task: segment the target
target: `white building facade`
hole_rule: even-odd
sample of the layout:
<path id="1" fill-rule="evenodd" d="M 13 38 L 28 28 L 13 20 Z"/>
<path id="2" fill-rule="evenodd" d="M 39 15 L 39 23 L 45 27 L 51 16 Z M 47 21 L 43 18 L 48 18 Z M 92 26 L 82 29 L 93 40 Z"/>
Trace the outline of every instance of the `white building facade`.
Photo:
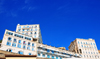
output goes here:
<path id="1" fill-rule="evenodd" d="M 100 59 L 100 54 L 99 53 L 94 39 L 81 39 L 77 38 L 70 44 L 69 48 L 69 52 L 70 51 L 81 54 L 82 56 L 82 58 L 93 59 Z"/>
<path id="2" fill-rule="evenodd" d="M 42 37 L 41 33 L 40 26 L 39 24 L 30 25 L 26 24 L 28 25 L 22 25 L 18 24 L 16 28 L 16 32 L 17 32 L 30 36 L 34 38 L 36 38 L 38 43 L 44 43 L 42 41 Z"/>
<path id="3" fill-rule="evenodd" d="M 36 51 L 37 47 L 36 46 L 37 42 L 33 42 L 32 39 L 32 37 L 24 35 L 23 35 L 20 33 L 15 32 L 7 30 L 6 29 L 3 39 L 0 50 L 2 50 L 16 53 L 27 55 L 36 55 Z"/>
<path id="4" fill-rule="evenodd" d="M 76 53 L 67 51 L 68 50 L 63 50 L 56 47 L 48 46 L 49 45 L 44 45 L 42 42 L 42 38 L 40 30 L 40 26 L 38 24 L 32 25 L 19 25 L 18 23 L 17 28 L 15 33 L 15 31 L 5 30 L 4 36 L 1 44 L 0 50 L 9 51 L 10 52 L 26 55 L 37 55 L 37 57 L 45 58 L 60 59 L 66 58 L 64 59 L 69 58 L 80 58 L 81 54 Z M 41 36 L 41 40 L 40 38 Z"/>

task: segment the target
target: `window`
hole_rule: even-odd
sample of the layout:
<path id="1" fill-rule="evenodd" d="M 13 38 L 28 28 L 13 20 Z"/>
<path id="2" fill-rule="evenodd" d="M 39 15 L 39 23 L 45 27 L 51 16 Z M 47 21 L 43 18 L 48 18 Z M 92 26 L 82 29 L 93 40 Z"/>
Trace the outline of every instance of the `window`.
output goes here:
<path id="1" fill-rule="evenodd" d="M 92 43 L 91 44 L 92 46 Z"/>
<path id="2" fill-rule="evenodd" d="M 16 47 L 16 43 L 12 43 L 12 46 L 15 47 Z"/>
<path id="3" fill-rule="evenodd" d="M 84 46 L 82 45 L 81 45 L 82 47 Z"/>
<path id="4" fill-rule="evenodd" d="M 54 56 L 52 56 L 52 59 L 54 59 Z"/>
<path id="5" fill-rule="evenodd" d="M 25 28 L 25 26 L 22 27 Z"/>
<path id="6" fill-rule="evenodd" d="M 50 52 L 50 50 L 47 50 L 47 52 Z"/>
<path id="7" fill-rule="evenodd" d="M 91 53 L 89 52 L 88 52 L 89 54 Z"/>
<path id="8" fill-rule="evenodd" d="M 30 40 L 31 40 L 31 38 L 25 37 L 25 39 Z"/>
<path id="9" fill-rule="evenodd" d="M 23 44 L 26 44 L 26 41 L 23 41 Z"/>
<path id="10" fill-rule="evenodd" d="M 50 55 L 47 55 L 47 58 L 50 58 Z"/>
<path id="11" fill-rule="evenodd" d="M 78 43 L 79 45 L 79 40 Z"/>
<path id="12" fill-rule="evenodd" d="M 23 49 L 26 49 L 26 46 L 23 46 Z"/>
<path id="13" fill-rule="evenodd" d="M 87 55 L 87 52 L 86 53 Z"/>
<path id="14" fill-rule="evenodd" d="M 95 52 L 94 53 L 95 55 Z"/>
<path id="15" fill-rule="evenodd" d="M 32 51 L 34 51 L 34 48 L 32 48 Z"/>
<path id="16" fill-rule="evenodd" d="M 33 29 L 30 30 L 33 31 Z"/>
<path id="17" fill-rule="evenodd" d="M 19 29 L 18 31 L 20 32 L 22 30 Z"/>
<path id="18" fill-rule="evenodd" d="M 34 43 L 32 43 L 32 46 L 34 46 Z"/>
<path id="19" fill-rule="evenodd" d="M 92 55 L 92 52 L 91 53 Z"/>
<path id="20" fill-rule="evenodd" d="M 37 31 L 37 29 L 34 30 Z"/>
<path id="21" fill-rule="evenodd" d="M 61 56 L 60 59 L 62 59 Z"/>
<path id="22" fill-rule="evenodd" d="M 20 39 L 18 43 L 21 43 L 21 41 Z"/>
<path id="23" fill-rule="evenodd" d="M 29 31 L 29 29 L 26 30 Z"/>
<path id="24" fill-rule="evenodd" d="M 28 35 L 28 33 L 25 34 Z"/>
<path id="25" fill-rule="evenodd" d="M 86 43 L 87 45 L 87 42 Z"/>
<path id="26" fill-rule="evenodd" d="M 22 30 L 25 31 L 25 29 Z"/>
<path id="27" fill-rule="evenodd" d="M 32 33 L 33 32 L 29 33 L 32 34 Z"/>
<path id="28" fill-rule="evenodd" d="M 58 59 L 57 55 L 56 58 L 57 59 Z"/>
<path id="29" fill-rule="evenodd" d="M 81 43 L 82 45 L 82 42 Z"/>
<path id="30" fill-rule="evenodd" d="M 18 27 L 21 28 L 21 26 Z"/>
<path id="31" fill-rule="evenodd" d="M 84 46 L 85 48 L 87 47 L 85 46 Z"/>
<path id="32" fill-rule="evenodd" d="M 17 42 L 15 38 L 14 41 L 15 42 Z"/>
<path id="33" fill-rule="evenodd" d="M 84 56 L 85 58 L 85 55 Z"/>
<path id="34" fill-rule="evenodd" d="M 38 53 L 38 56 L 40 56 L 40 53 Z"/>
<path id="35" fill-rule="evenodd" d="M 7 44 L 5 45 L 11 46 L 11 42 L 7 42 Z"/>
<path id="36" fill-rule="evenodd" d="M 45 57 L 45 54 L 42 54 L 43 57 Z"/>
<path id="37" fill-rule="evenodd" d="M 30 50 L 30 47 L 27 47 L 28 50 Z"/>
<path id="38" fill-rule="evenodd" d="M 30 42 L 28 42 L 28 45 L 30 45 Z"/>
<path id="39" fill-rule="evenodd" d="M 50 51 L 53 53 L 54 53 L 54 51 Z"/>
<path id="40" fill-rule="evenodd" d="M 8 41 L 11 41 L 11 37 L 8 37 Z"/>
<path id="41" fill-rule="evenodd" d="M 26 27 L 29 28 L 29 26 Z"/>
<path id="42" fill-rule="evenodd" d="M 13 35 L 17 37 L 23 38 L 23 36 L 17 34 Z"/>
<path id="43" fill-rule="evenodd" d="M 23 54 L 23 52 L 22 51 L 18 51 L 18 54 Z"/>
<path id="44" fill-rule="evenodd" d="M 95 52 L 94 51 L 94 53 L 95 53 Z M 98 52 L 97 53 L 98 55 Z"/>
<path id="45" fill-rule="evenodd" d="M 96 49 L 96 46 L 93 47 Z"/>
<path id="46" fill-rule="evenodd" d="M 23 32 L 22 34 L 24 34 Z"/>
<path id="47" fill-rule="evenodd" d="M 77 54 L 74 55 L 77 56 Z"/>
<path id="48" fill-rule="evenodd" d="M 36 38 L 36 36 L 33 37 Z"/>
<path id="49" fill-rule="evenodd" d="M 95 43 L 94 44 L 95 46 Z"/>
<path id="50" fill-rule="evenodd" d="M 29 55 L 32 55 L 30 52 Z"/>
<path id="51" fill-rule="evenodd" d="M 79 49 L 79 52 L 82 53 L 82 51 L 83 50 Z"/>
<path id="52" fill-rule="evenodd" d="M 10 49 L 8 49 L 5 51 L 12 52 L 12 50 Z"/>
<path id="53" fill-rule="evenodd" d="M 33 33 L 36 34 L 36 33 L 37 32 Z"/>
<path id="54" fill-rule="evenodd" d="M 12 35 L 14 34 L 10 32 L 6 32 L 6 34 Z"/>
<path id="55" fill-rule="evenodd" d="M 34 27 L 37 28 L 37 26 Z"/>
<path id="56" fill-rule="evenodd" d="M 21 45 L 19 43 L 17 47 L 20 48 L 21 48 Z"/>

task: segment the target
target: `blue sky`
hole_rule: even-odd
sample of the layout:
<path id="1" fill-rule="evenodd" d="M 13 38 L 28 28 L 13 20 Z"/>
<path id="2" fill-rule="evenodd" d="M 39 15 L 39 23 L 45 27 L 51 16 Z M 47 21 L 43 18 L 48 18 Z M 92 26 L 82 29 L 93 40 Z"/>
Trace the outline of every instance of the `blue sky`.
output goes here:
<path id="1" fill-rule="evenodd" d="M 100 49 L 99 43 L 100 41 L 100 0 L 0 0 L 0 32 L 0 40 L 1 38 L 2 40 L 5 29 L 11 30 L 14 31 L 16 30 L 16 26 L 18 23 L 21 24 L 40 24 L 41 31 L 42 33 L 43 43 L 46 44 L 57 47 L 66 47 L 67 50 L 68 48 L 68 47 L 72 41 L 76 38 L 82 38 L 86 39 L 91 38 L 95 39 L 98 49 Z"/>

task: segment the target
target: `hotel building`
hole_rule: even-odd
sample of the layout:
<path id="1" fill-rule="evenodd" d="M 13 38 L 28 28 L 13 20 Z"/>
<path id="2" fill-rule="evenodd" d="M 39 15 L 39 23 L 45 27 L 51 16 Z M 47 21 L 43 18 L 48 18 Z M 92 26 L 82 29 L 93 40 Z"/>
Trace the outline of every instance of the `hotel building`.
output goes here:
<path id="1" fill-rule="evenodd" d="M 72 42 L 71 43 L 69 47 L 68 47 L 70 52 L 73 52 L 78 53 L 82 55 L 82 58 L 93 59 L 100 59 L 100 54 L 99 53 L 94 39 L 81 39 L 77 38 Z"/>
<path id="2" fill-rule="evenodd" d="M 28 25 L 22 25 L 18 24 L 16 29 L 16 33 L 17 32 L 27 35 L 31 37 L 36 38 L 36 41 L 39 43 L 43 43 L 42 40 L 41 32 L 40 27 L 40 25 L 38 24 L 30 25 L 26 24 Z"/>
<path id="3" fill-rule="evenodd" d="M 24 35 L 20 33 L 8 30 L 6 30 L 3 38 L 0 50 L 8 51 L 11 52 L 20 54 L 29 55 L 36 55 L 36 48 L 37 50 L 36 43 L 38 42 L 34 42 L 32 37 L 28 36 L 29 35 Z"/>
<path id="4" fill-rule="evenodd" d="M 40 27 L 38 24 L 32 25 L 20 25 L 18 24 L 16 29 L 16 33 L 15 31 L 11 31 L 6 29 L 4 34 L 0 49 L 0 50 L 16 53 L 26 55 L 37 55 L 37 57 L 41 58 L 45 58 L 60 59 L 75 58 L 80 58 L 81 56 L 82 55 L 74 52 L 71 52 L 67 50 L 65 50 L 65 48 L 54 47 L 46 45 L 42 43 L 42 38 L 41 34 Z"/>

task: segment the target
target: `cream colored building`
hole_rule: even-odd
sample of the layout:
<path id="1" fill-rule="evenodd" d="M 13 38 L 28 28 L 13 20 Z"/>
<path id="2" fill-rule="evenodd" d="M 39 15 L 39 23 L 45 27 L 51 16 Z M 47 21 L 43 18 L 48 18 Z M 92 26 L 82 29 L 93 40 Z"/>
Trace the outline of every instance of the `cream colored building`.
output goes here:
<path id="1" fill-rule="evenodd" d="M 80 58 L 81 56 L 77 53 L 71 52 L 63 49 L 59 49 L 59 48 L 46 45 L 42 44 L 38 44 L 37 51 L 37 56 L 43 58 L 48 58 L 57 59 L 70 58 L 74 58 L 72 57 L 76 58 Z"/>
<path id="2" fill-rule="evenodd" d="M 11 52 L 25 55 L 37 55 L 37 57 L 44 58 L 50 58 L 55 59 L 53 58 L 57 59 L 70 58 L 75 57 L 76 58 L 80 58 L 80 55 L 79 54 L 67 51 L 66 49 L 61 47 L 59 48 L 46 45 L 42 44 L 43 43 L 39 43 L 33 40 L 35 39 L 27 35 L 21 33 L 8 30 L 6 30 L 2 41 L 0 50 Z"/>
<path id="3" fill-rule="evenodd" d="M 9 51 L 10 52 L 22 54 L 27 55 L 36 55 L 37 47 L 36 48 L 37 42 L 34 42 L 33 38 L 29 36 L 25 35 L 23 35 L 20 33 L 8 30 L 6 30 L 2 41 L 0 50 Z"/>
<path id="4" fill-rule="evenodd" d="M 17 28 L 15 33 L 15 31 L 5 30 L 4 36 L 1 44 L 0 50 L 11 52 L 20 54 L 25 55 L 37 55 L 37 57 L 44 58 L 60 59 L 67 58 L 80 58 L 81 54 L 80 54 L 73 52 L 68 51 L 63 47 L 57 47 L 59 48 L 51 46 L 43 44 L 42 41 L 40 29 L 40 26 L 38 24 L 32 25 L 19 25 L 18 23 Z M 37 37 L 34 37 L 35 36 Z"/>
<path id="5" fill-rule="evenodd" d="M 16 32 L 18 32 L 32 37 L 38 39 L 36 41 L 39 43 L 43 43 L 42 40 L 41 32 L 40 27 L 40 25 L 39 24 L 27 25 L 29 24 L 25 25 L 22 25 L 18 24 L 16 28 Z"/>
<path id="6" fill-rule="evenodd" d="M 82 58 L 93 59 L 100 59 L 100 54 L 99 53 L 94 39 L 83 39 L 77 38 L 72 42 L 71 43 L 69 47 L 68 46 L 69 50 L 69 51 L 81 54 L 82 56 Z"/>

